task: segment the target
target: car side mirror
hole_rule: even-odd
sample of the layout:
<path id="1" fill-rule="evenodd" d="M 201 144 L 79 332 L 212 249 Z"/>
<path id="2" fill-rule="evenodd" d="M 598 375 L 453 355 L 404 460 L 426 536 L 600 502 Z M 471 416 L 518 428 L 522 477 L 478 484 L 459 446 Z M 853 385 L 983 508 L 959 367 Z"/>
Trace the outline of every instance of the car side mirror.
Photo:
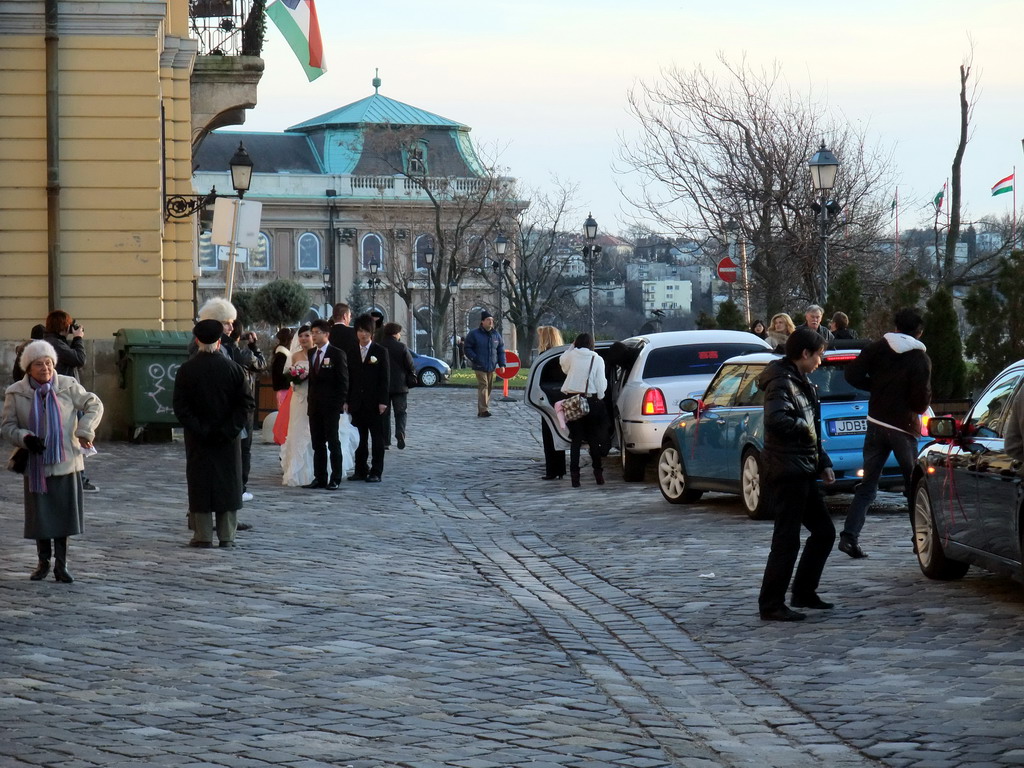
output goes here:
<path id="1" fill-rule="evenodd" d="M 929 419 L 927 425 L 927 433 L 929 437 L 940 439 L 952 439 L 957 437 L 958 433 L 956 419 L 951 417 L 942 417 L 936 416 Z"/>
<path id="2" fill-rule="evenodd" d="M 700 406 L 699 401 L 693 398 L 687 398 L 680 401 L 679 406 L 681 412 L 692 413 L 696 413 Z"/>

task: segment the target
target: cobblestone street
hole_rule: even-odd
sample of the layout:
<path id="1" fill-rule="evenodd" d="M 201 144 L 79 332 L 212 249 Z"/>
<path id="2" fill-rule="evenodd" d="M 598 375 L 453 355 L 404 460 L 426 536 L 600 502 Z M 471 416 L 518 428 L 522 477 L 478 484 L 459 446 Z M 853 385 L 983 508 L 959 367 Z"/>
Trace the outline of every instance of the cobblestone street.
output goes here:
<path id="1" fill-rule="evenodd" d="M 901 497 L 882 493 L 860 539 L 871 557 L 857 562 L 836 551 L 827 564 L 820 593 L 838 606 L 796 625 L 760 622 L 755 602 L 771 536 L 771 523 L 749 521 L 735 497 L 709 493 L 697 506 L 671 506 L 652 483 L 624 484 L 614 455 L 607 487 L 544 481 L 538 416 L 521 402 L 495 402 L 492 419 L 476 419 L 473 390 L 419 389 L 410 394 L 409 448 L 388 451 L 382 484 L 346 483 L 335 493 L 281 487 L 276 445 L 254 444 L 250 502 L 238 517 L 252 525 L 233 550 L 186 548 L 184 445 L 103 444 L 86 466 L 100 493 L 87 495 L 86 534 L 71 539 L 69 559 L 74 585 L 28 581 L 35 559 L 33 542 L 22 539 L 21 478 L 5 472 L 0 487 L 0 767 L 323 768 L 507 768 L 884 766 L 915 767 L 1024 765 L 1024 592 L 1018 583 L 973 569 L 961 582 L 930 582 L 918 570 Z M 849 496 L 837 496 L 829 506 L 840 525 Z"/>

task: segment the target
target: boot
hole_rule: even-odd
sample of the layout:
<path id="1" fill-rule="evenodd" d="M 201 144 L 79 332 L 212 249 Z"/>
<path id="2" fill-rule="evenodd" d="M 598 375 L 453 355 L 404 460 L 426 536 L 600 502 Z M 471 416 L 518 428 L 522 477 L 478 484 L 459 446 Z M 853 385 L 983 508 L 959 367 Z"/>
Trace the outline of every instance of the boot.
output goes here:
<path id="1" fill-rule="evenodd" d="M 595 480 L 597 485 L 604 485 L 605 481 L 603 473 L 603 469 L 599 468 L 594 468 L 594 474 Z"/>
<path id="2" fill-rule="evenodd" d="M 571 479 L 571 483 L 572 487 L 577 488 L 581 487 L 580 474 L 579 470 L 575 470 L 570 472 Z"/>
<path id="3" fill-rule="evenodd" d="M 54 576 L 56 581 L 63 583 L 73 583 L 74 579 L 68 571 L 66 567 L 67 551 L 67 537 L 54 539 L 55 549 L 55 553 Z"/>
<path id="4" fill-rule="evenodd" d="M 42 580 L 50 573 L 51 543 L 49 539 L 37 540 L 37 547 L 38 563 L 36 568 L 30 576 L 30 580 L 37 581 Z"/>

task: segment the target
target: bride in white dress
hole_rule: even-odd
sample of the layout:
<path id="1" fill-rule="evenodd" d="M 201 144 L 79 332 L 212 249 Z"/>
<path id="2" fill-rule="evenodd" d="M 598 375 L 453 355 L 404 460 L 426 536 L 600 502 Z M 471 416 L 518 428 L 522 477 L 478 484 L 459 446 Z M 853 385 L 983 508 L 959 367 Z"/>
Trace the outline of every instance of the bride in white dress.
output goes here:
<path id="1" fill-rule="evenodd" d="M 313 482 L 313 455 L 307 411 L 307 393 L 309 384 L 308 379 L 300 382 L 292 382 L 287 437 L 281 448 L 281 457 L 283 473 L 282 484 L 288 486 L 302 486 Z M 294 336 L 288 368 L 309 371 L 308 351 L 313 347 L 309 326 L 302 326 Z"/>

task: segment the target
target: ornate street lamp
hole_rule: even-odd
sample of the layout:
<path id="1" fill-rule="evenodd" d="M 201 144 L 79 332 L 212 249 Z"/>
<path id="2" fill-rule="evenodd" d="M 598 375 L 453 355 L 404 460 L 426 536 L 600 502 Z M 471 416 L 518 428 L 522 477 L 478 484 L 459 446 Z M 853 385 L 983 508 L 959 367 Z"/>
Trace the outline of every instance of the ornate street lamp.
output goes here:
<path id="1" fill-rule="evenodd" d="M 457 326 L 456 298 L 458 293 L 459 287 L 457 282 L 453 280 L 448 284 L 451 300 L 452 324 L 453 335 L 452 333 L 452 368 L 455 369 L 459 367 L 458 363 Z"/>
<path id="2" fill-rule="evenodd" d="M 598 224 L 591 214 L 589 214 L 584 224 L 584 234 L 588 242 L 583 249 L 583 253 L 588 269 L 588 293 L 589 315 L 589 328 L 591 339 L 595 339 L 594 290 L 594 269 L 596 260 L 601 251 L 601 247 L 595 244 L 598 230 Z"/>
<path id="3" fill-rule="evenodd" d="M 428 349 L 430 357 L 434 355 L 433 339 L 433 328 L 432 319 L 433 315 L 432 298 L 432 264 L 434 257 L 433 247 L 428 247 L 423 254 L 426 265 L 427 272 L 428 312 L 427 321 L 428 343 Z"/>
<path id="4" fill-rule="evenodd" d="M 368 281 L 371 289 L 371 309 L 376 309 L 375 295 L 377 286 L 380 282 L 379 278 L 376 277 L 379 267 L 378 262 L 374 261 L 369 264 L 369 269 L 371 276 Z"/>
<path id="5" fill-rule="evenodd" d="M 499 333 L 502 331 L 502 316 L 503 312 L 502 289 L 502 282 L 505 270 L 509 264 L 508 260 L 504 258 L 508 244 L 508 238 L 503 234 L 499 234 L 495 242 L 495 251 L 498 258 L 494 260 L 493 267 L 497 277 L 497 309 L 496 326 Z"/>
<path id="6" fill-rule="evenodd" d="M 828 193 L 834 188 L 838 170 L 839 162 L 832 152 L 828 150 L 823 141 L 819 150 L 812 156 L 808 162 L 813 188 L 820 193 L 820 240 L 821 253 L 817 293 L 818 302 L 823 306 L 827 302 L 828 284 L 828 256 L 827 223 L 829 205 L 827 199 Z"/>
<path id="7" fill-rule="evenodd" d="M 214 186 L 207 195 L 170 195 L 165 198 L 165 220 L 187 218 L 213 204 L 218 196 Z M 253 164 L 241 141 L 238 148 L 229 163 L 233 187 L 237 193 L 240 199 L 250 187 Z"/>

